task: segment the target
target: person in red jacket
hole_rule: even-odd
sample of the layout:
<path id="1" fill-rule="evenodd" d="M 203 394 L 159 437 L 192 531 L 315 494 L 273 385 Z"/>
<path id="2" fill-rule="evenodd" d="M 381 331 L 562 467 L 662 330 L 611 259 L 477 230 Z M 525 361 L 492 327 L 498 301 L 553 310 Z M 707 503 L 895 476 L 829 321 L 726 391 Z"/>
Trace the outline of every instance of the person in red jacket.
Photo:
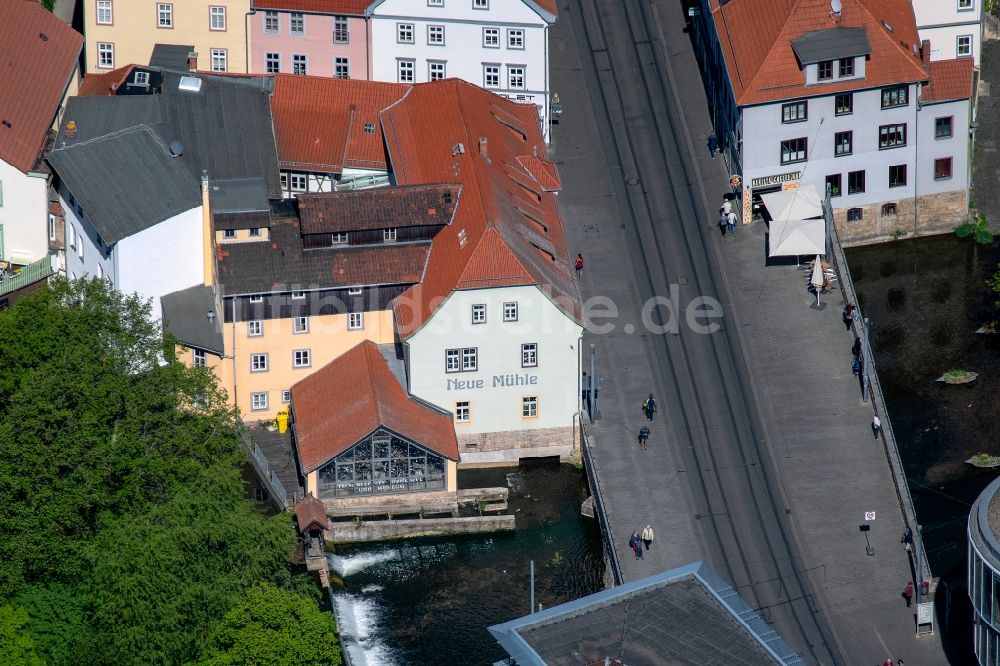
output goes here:
<path id="1" fill-rule="evenodd" d="M 578 254 L 575 261 L 575 268 L 578 279 L 582 278 L 582 274 L 584 266 L 584 260 L 582 254 Z"/>

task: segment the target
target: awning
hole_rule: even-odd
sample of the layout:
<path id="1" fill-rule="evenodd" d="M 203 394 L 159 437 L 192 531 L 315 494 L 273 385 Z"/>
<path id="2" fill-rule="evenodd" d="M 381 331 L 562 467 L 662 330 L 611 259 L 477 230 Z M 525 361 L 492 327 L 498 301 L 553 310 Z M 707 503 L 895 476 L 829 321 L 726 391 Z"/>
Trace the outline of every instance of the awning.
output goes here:
<path id="1" fill-rule="evenodd" d="M 768 257 L 783 256 L 816 255 L 826 255 L 826 235 L 825 220 L 821 218 L 806 220 L 790 220 L 782 221 L 775 219 L 770 224 Z"/>
<path id="2" fill-rule="evenodd" d="M 823 216 L 822 201 L 814 185 L 808 184 L 793 189 L 760 195 L 770 215 L 773 220 L 804 220 Z"/>

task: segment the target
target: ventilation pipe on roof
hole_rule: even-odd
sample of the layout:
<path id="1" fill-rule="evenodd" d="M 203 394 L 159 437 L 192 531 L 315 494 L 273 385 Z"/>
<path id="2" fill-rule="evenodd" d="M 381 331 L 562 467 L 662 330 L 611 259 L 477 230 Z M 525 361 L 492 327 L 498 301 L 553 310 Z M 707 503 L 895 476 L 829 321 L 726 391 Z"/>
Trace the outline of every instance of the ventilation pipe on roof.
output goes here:
<path id="1" fill-rule="evenodd" d="M 480 137 L 478 141 L 479 149 L 480 154 L 485 158 L 488 158 L 488 139 L 485 137 Z"/>
<path id="2" fill-rule="evenodd" d="M 930 41 L 925 39 L 926 40 L 922 40 L 920 50 L 920 55 L 922 63 L 925 67 L 929 67 L 930 61 L 930 56 L 931 52 Z"/>
<path id="3" fill-rule="evenodd" d="M 191 51 L 188 53 L 187 62 L 188 70 L 193 72 L 198 70 L 198 53 L 195 51 Z"/>
<path id="4" fill-rule="evenodd" d="M 463 155 L 465 152 L 465 148 L 463 143 L 455 143 L 451 150 L 451 155 L 454 156 Z"/>
<path id="5" fill-rule="evenodd" d="M 831 8 L 830 17 L 835 23 L 839 23 L 842 17 L 842 4 L 841 0 L 831 0 Z"/>

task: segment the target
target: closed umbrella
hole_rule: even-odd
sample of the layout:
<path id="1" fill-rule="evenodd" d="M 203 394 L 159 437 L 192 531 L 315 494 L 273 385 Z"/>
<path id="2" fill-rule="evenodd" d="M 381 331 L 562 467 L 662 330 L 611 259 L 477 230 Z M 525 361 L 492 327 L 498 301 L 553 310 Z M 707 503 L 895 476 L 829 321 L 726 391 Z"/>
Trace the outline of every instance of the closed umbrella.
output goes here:
<path id="1" fill-rule="evenodd" d="M 816 306 L 819 307 L 820 301 L 820 292 L 823 287 L 825 278 L 822 263 L 821 256 L 817 254 L 815 260 L 810 280 L 811 285 L 816 289 Z"/>

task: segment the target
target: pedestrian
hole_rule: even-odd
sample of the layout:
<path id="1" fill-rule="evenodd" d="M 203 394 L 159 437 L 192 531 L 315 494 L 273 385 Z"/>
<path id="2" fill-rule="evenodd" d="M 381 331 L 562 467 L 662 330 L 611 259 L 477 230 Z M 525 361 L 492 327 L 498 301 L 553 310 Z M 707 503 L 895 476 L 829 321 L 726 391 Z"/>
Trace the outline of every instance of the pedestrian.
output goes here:
<path id="1" fill-rule="evenodd" d="M 880 418 L 874 414 L 871 426 L 873 433 L 875 439 L 878 439 L 881 433 L 882 428 Z"/>
<path id="2" fill-rule="evenodd" d="M 862 342 L 860 337 L 856 336 L 854 342 L 852 346 L 852 355 L 855 357 L 860 357 L 861 353 Z"/>
<path id="3" fill-rule="evenodd" d="M 911 552 L 913 545 L 913 533 L 911 528 L 907 527 L 902 536 L 901 540 L 907 553 Z"/>
<path id="4" fill-rule="evenodd" d="M 578 254 L 575 261 L 575 266 L 576 274 L 578 279 L 582 278 L 583 271 L 584 265 L 584 260 L 582 254 Z"/>
<path id="5" fill-rule="evenodd" d="M 893 666 L 893 662 L 891 658 L 887 658 L 889 659 L 886 659 L 882 666 Z"/>
<path id="6" fill-rule="evenodd" d="M 643 410 L 648 420 L 651 421 L 653 420 L 653 414 L 657 411 L 656 408 L 655 400 L 651 392 L 648 397 L 643 404 Z"/>
<path id="7" fill-rule="evenodd" d="M 897 662 L 897 666 L 904 666 L 904 661 L 901 659 L 900 658 Z"/>
<path id="8" fill-rule="evenodd" d="M 645 546 L 645 549 L 648 551 L 651 543 L 654 541 L 654 532 L 650 525 L 647 525 L 643 531 L 641 535 L 642 541 Z"/>
<path id="9" fill-rule="evenodd" d="M 736 214 L 730 210 L 727 215 L 727 230 L 731 233 L 735 233 L 736 230 L 737 218 Z"/>
<path id="10" fill-rule="evenodd" d="M 719 216 L 718 223 L 722 236 L 725 238 L 728 224 L 728 217 L 723 208 L 720 207 L 719 212 Z"/>
<path id="11" fill-rule="evenodd" d="M 847 330 L 850 330 L 856 308 L 853 304 L 847 304 L 844 309 L 842 315 L 842 320 L 844 323 Z"/>
<path id="12" fill-rule="evenodd" d="M 732 203 L 730 199 L 724 199 L 720 212 L 724 215 L 728 216 L 729 213 L 732 212 Z"/>
<path id="13" fill-rule="evenodd" d="M 639 531 L 634 531 L 628 542 L 630 547 L 633 551 L 636 559 L 642 559 L 643 555 L 642 554 L 641 539 Z"/>
<path id="14" fill-rule="evenodd" d="M 638 438 L 640 445 L 641 450 L 647 450 L 647 441 L 650 434 L 650 430 L 647 426 L 643 426 L 639 431 Z"/>
<path id="15" fill-rule="evenodd" d="M 859 376 L 862 369 L 862 361 L 859 356 L 855 356 L 852 362 L 852 371 L 855 376 Z"/>
<path id="16" fill-rule="evenodd" d="M 911 607 L 911 603 L 914 591 L 914 587 L 912 581 L 907 583 L 907 584 L 902 594 L 906 601 L 907 607 Z"/>
<path id="17" fill-rule="evenodd" d="M 718 139 L 715 133 L 713 131 L 708 138 L 708 144 L 711 154 L 712 158 L 715 159 L 718 148 Z"/>

